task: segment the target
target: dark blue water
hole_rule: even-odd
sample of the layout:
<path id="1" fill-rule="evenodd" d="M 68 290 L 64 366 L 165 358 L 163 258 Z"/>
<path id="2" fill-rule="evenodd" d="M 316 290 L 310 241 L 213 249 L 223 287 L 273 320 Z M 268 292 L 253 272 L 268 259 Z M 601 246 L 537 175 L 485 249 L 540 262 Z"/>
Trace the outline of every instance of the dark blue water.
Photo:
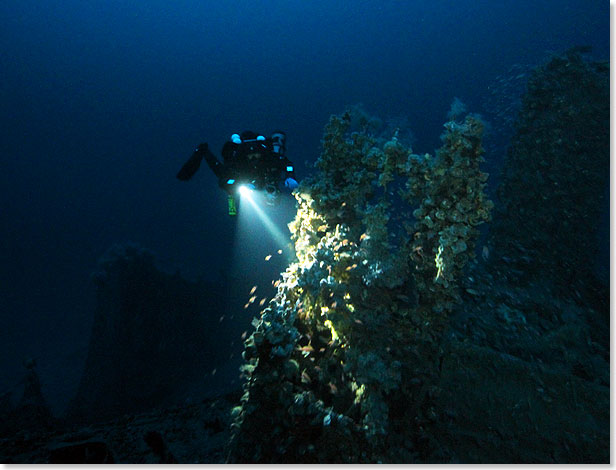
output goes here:
<path id="1" fill-rule="evenodd" d="M 318 155 L 323 126 L 330 115 L 360 101 L 374 115 L 407 117 L 416 137 L 415 152 L 434 152 L 452 98 L 459 97 L 471 111 L 490 114 L 490 89 L 517 64 L 528 67 L 544 62 L 549 55 L 583 43 L 593 46 L 592 58 L 605 59 L 609 56 L 609 15 L 607 2 L 586 0 L 548 1 L 511 0 L 407 1 L 195 1 L 6 0 L 0 3 L 0 161 L 0 391 L 20 379 L 25 356 L 36 356 L 53 403 L 63 401 L 77 373 L 64 364 L 83 353 L 90 332 L 95 290 L 88 277 L 98 259 L 112 243 L 134 241 L 153 251 L 163 264 L 190 277 L 215 278 L 227 268 L 239 249 L 233 242 L 235 221 L 226 215 L 226 200 L 206 167 L 189 184 L 177 182 L 175 174 L 197 143 L 208 141 L 216 153 L 232 133 L 248 129 L 266 133 L 281 127 L 288 135 L 288 154 L 302 177 Z M 491 155 L 485 167 L 495 173 L 503 155 Z"/>

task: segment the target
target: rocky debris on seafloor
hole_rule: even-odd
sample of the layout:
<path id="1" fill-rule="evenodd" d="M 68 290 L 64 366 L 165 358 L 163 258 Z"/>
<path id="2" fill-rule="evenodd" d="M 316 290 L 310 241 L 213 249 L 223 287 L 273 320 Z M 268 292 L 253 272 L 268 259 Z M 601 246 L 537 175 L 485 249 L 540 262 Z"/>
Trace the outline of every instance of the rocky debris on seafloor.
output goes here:
<path id="1" fill-rule="evenodd" d="M 48 431 L 37 430 L 21 431 L 10 437 L 0 438 L 0 462 L 37 464 L 44 463 L 66 464 L 73 463 L 84 464 L 135 463 L 139 464 L 174 463 L 224 463 L 224 449 L 228 441 L 231 406 L 238 398 L 237 393 L 220 398 L 208 400 L 198 404 L 177 407 L 135 415 L 126 415 L 108 422 L 93 424 L 79 428 L 58 428 Z"/>

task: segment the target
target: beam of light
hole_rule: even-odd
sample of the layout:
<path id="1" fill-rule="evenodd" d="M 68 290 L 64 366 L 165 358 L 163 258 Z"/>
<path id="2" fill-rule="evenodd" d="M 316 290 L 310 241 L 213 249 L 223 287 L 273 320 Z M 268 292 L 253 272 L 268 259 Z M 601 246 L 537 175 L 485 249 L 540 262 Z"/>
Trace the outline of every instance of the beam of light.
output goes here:
<path id="1" fill-rule="evenodd" d="M 263 210 L 260 206 L 264 202 L 264 198 L 259 194 L 246 187 L 241 187 L 240 190 L 241 195 L 240 206 L 240 215 L 244 212 L 248 212 L 249 217 L 255 213 L 278 246 L 283 249 L 287 248 L 289 244 L 289 236 L 285 236 L 278 227 L 274 224 L 270 218 Z M 249 204 L 243 204 L 244 201 Z"/>

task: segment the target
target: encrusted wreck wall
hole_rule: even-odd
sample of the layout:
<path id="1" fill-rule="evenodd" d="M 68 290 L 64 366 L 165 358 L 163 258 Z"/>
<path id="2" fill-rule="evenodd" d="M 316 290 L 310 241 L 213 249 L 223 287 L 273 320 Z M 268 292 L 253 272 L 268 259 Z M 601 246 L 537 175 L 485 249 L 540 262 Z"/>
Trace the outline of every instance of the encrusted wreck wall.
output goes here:
<path id="1" fill-rule="evenodd" d="M 550 280 L 558 290 L 569 294 L 590 289 L 595 282 L 593 273 L 598 251 L 597 231 L 601 212 L 608 209 L 605 199 L 609 182 L 609 124 L 610 120 L 609 77 L 609 65 L 605 63 L 592 63 L 583 59 L 579 47 L 554 58 L 532 72 L 515 126 L 516 131 L 509 148 L 498 193 L 499 202 L 491 229 L 490 244 L 494 255 L 491 259 L 507 264 L 505 272 L 520 282 Z"/>
<path id="2" fill-rule="evenodd" d="M 442 357 L 441 345 L 449 313 L 459 299 L 458 281 L 465 264 L 473 257 L 479 224 L 488 220 L 492 204 L 484 194 L 486 174 L 480 171 L 483 125 L 479 117 L 451 115 L 436 155 L 415 155 L 394 131 L 384 138 L 375 135 L 370 117 L 349 113 L 331 118 L 326 128 L 316 175 L 297 190 L 298 216 L 290 225 L 298 259 L 283 274 L 276 296 L 254 322 L 255 332 L 245 341 L 245 391 L 241 404 L 234 409 L 228 462 L 410 462 L 423 459 L 430 452 L 431 426 L 438 416 L 433 403 L 439 392 L 436 384 Z"/>

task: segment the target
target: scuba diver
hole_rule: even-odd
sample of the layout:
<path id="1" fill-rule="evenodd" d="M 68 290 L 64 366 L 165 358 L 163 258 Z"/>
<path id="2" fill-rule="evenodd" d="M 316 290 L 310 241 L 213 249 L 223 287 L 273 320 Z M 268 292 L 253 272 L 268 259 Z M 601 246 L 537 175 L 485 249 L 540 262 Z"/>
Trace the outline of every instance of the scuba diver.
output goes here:
<path id="1" fill-rule="evenodd" d="M 222 151 L 223 163 L 210 151 L 207 143 L 200 144 L 177 174 L 177 178 L 182 181 L 189 181 L 200 167 L 203 158 L 217 178 L 219 186 L 228 193 L 229 215 L 237 215 L 235 199 L 237 193 L 241 187 L 247 187 L 252 190 L 265 190 L 269 202 L 274 202 L 280 193 L 279 185 L 283 181 L 285 187 L 293 191 L 299 185 L 295 178 L 293 164 L 285 155 L 285 143 L 286 137 L 284 132 L 276 131 L 268 138 L 250 131 L 245 131 L 240 134 L 233 134 L 230 140 L 223 145 Z"/>

